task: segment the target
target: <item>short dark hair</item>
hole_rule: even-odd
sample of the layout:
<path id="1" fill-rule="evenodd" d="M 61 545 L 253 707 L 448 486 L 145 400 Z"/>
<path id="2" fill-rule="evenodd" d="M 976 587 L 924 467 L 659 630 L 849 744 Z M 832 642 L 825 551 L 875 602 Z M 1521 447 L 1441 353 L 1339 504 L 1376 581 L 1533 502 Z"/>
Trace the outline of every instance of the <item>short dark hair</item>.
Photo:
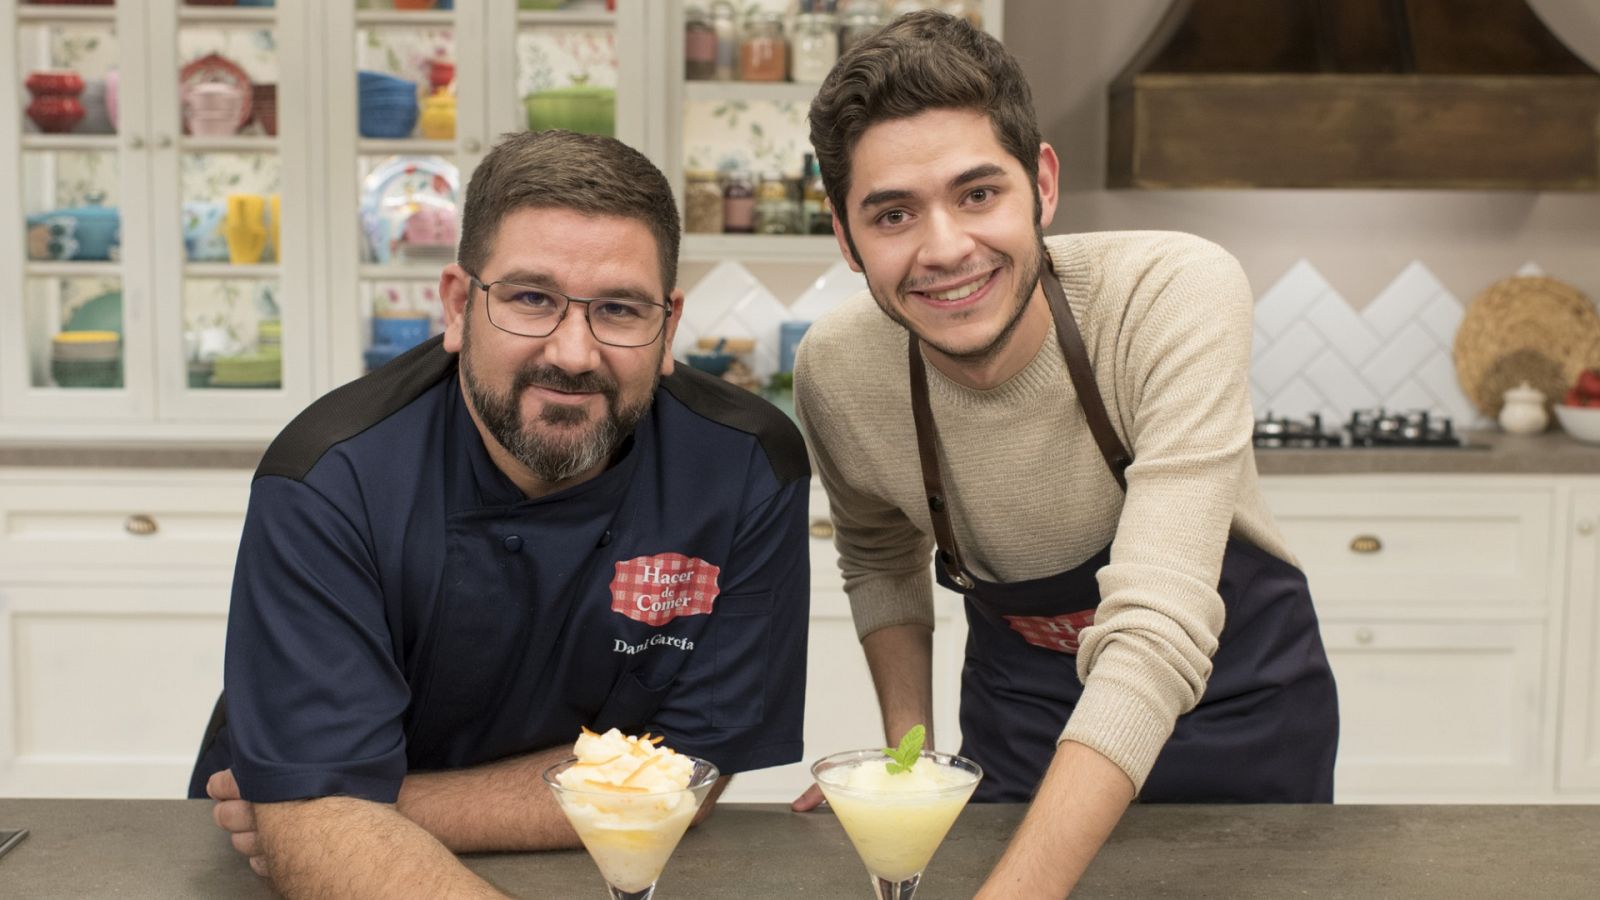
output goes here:
<path id="1" fill-rule="evenodd" d="M 930 9 L 903 15 L 850 47 L 827 75 L 809 109 L 810 138 L 823 174 L 826 193 L 850 240 L 845 202 L 851 183 L 851 153 L 865 130 L 879 122 L 915 116 L 931 109 L 971 109 L 986 112 L 1000 144 L 1021 164 L 1037 194 L 1038 161 L 1041 138 L 1030 90 L 1019 63 L 998 40 L 959 17 Z"/>
<path id="2" fill-rule="evenodd" d="M 663 287 L 669 293 L 676 285 L 680 231 L 678 215 L 671 189 L 663 173 L 640 152 L 613 138 L 561 130 L 509 133 L 484 157 L 471 178 L 464 201 L 458 263 L 477 276 L 488 259 L 500 224 L 509 213 L 526 208 L 569 209 L 591 215 L 616 216 L 638 220 L 647 226 L 656 240 Z"/>

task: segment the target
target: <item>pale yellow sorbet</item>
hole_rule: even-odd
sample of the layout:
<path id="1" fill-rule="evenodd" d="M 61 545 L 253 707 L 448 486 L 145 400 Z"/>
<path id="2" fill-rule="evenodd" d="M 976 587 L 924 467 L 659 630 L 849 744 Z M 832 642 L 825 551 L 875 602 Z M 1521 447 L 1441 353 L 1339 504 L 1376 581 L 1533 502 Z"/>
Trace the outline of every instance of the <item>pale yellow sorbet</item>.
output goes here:
<path id="1" fill-rule="evenodd" d="M 978 784 L 973 772 L 941 764 L 924 755 L 911 770 L 890 775 L 883 760 L 872 760 L 832 768 L 818 774 L 818 784 L 869 871 L 877 877 L 897 882 L 922 872 Z"/>

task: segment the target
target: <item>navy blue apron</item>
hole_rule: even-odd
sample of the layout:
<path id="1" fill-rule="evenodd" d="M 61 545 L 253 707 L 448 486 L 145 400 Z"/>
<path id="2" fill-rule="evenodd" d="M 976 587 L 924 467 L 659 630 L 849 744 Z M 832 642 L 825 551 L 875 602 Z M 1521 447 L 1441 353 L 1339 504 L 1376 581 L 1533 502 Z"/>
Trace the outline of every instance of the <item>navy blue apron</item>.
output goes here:
<path id="1" fill-rule="evenodd" d="M 1141 802 L 1331 802 L 1338 727 L 1336 692 L 1304 575 L 1296 567 L 1238 538 L 1228 539 L 1218 587 L 1227 615 L 1202 702 L 1178 721 L 1139 794 Z M 1076 669 L 1079 631 L 1091 625 L 1100 599 L 1096 573 L 1110 562 L 1109 545 L 1072 570 L 1029 581 L 996 584 L 974 577 L 963 565 L 945 499 L 919 341 L 910 340 L 911 389 L 921 465 L 938 547 L 936 577 L 940 585 L 963 594 L 969 628 L 960 709 L 964 756 L 982 765 L 985 775 L 972 799 L 981 803 L 1030 801 L 1056 750 L 1060 734 L 1083 691 Z M 1070 376 L 1102 456 L 1122 489 L 1131 457 L 1110 425 L 1080 334 L 1055 275 L 1047 269 L 1040 274 Z"/>

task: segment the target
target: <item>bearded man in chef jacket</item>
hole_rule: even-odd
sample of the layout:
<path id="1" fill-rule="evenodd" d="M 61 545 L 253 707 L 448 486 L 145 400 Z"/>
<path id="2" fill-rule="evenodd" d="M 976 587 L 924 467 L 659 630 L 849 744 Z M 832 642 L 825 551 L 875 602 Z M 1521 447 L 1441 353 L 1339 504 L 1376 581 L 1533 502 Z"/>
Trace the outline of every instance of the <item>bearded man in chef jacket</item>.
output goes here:
<path id="1" fill-rule="evenodd" d="M 849 49 L 828 75 L 810 109 L 810 125 L 842 254 L 869 286 L 814 323 L 799 349 L 795 371 L 796 409 L 829 496 L 842 573 L 892 746 L 913 724 L 931 722 L 932 580 L 964 595 L 969 634 L 962 684 L 960 753 L 984 767 L 975 801 L 1033 803 L 980 897 L 1058 897 L 1070 891 L 1130 802 L 1331 802 L 1338 724 L 1335 689 L 1306 582 L 1263 501 L 1253 454 L 1248 373 L 1253 295 L 1236 260 L 1213 243 L 1180 233 L 1132 232 L 1042 236 L 1058 204 L 1059 158 L 1040 136 L 1027 84 L 1017 63 L 996 40 L 957 18 L 931 11 L 905 16 Z M 795 807 L 817 804 L 811 791 Z"/>
<path id="2" fill-rule="evenodd" d="M 579 846 L 540 773 L 569 754 L 581 728 L 664 735 L 666 747 L 712 761 L 724 775 L 800 760 L 808 609 L 808 463 L 798 428 L 772 405 L 729 383 L 675 364 L 668 351 L 685 301 L 675 285 L 680 227 L 669 183 L 642 154 L 610 138 L 550 131 L 508 135 L 480 163 L 467 187 L 458 260 L 441 272 L 445 333 L 312 404 L 269 447 L 253 479 L 228 621 L 225 687 L 193 773 L 190 796 L 214 798 L 216 819 L 253 866 L 289 897 L 499 896 L 452 854 Z"/>

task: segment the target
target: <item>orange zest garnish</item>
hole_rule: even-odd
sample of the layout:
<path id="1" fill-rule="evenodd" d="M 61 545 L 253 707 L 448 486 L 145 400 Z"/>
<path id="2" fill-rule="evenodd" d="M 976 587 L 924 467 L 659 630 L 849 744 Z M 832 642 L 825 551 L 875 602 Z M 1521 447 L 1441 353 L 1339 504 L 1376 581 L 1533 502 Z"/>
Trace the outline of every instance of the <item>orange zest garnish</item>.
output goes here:
<path id="1" fill-rule="evenodd" d="M 570 768 L 591 767 L 597 767 L 606 765 L 622 757 L 618 755 L 601 761 L 585 762 L 577 762 Z"/>
<path id="2" fill-rule="evenodd" d="M 588 736 L 595 737 L 600 737 L 597 733 L 592 731 L 585 726 L 580 726 L 581 733 Z"/>
<path id="3" fill-rule="evenodd" d="M 622 785 L 629 785 L 637 776 L 662 758 L 658 756 L 652 756 L 643 763 L 622 781 Z"/>
<path id="4" fill-rule="evenodd" d="M 664 741 L 664 736 L 657 736 L 648 739 L 650 744 L 654 745 L 658 745 Z"/>
<path id="5" fill-rule="evenodd" d="M 616 792 L 640 794 L 649 793 L 648 789 L 641 787 L 623 784 L 610 787 L 610 790 Z"/>

